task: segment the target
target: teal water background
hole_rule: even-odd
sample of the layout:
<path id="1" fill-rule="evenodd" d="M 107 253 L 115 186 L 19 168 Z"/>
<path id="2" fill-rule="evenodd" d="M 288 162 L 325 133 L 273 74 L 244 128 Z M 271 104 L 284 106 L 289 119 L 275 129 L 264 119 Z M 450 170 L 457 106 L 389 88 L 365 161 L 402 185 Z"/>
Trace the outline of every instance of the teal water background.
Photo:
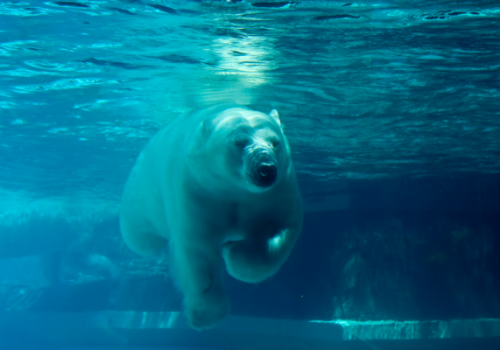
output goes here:
<path id="1" fill-rule="evenodd" d="M 123 248 L 115 216 L 124 184 L 139 151 L 160 127 L 187 110 L 230 101 L 263 111 L 278 109 L 292 148 L 295 167 L 304 196 L 350 194 L 350 212 L 307 213 L 304 232 L 290 260 L 275 278 L 260 285 L 244 285 L 228 280 L 234 314 L 301 319 L 322 319 L 356 317 L 418 319 L 496 317 L 500 314 L 499 256 L 500 164 L 500 8 L 497 1 L 217 1 L 92 0 L 70 1 L 0 1 L 0 229 L 0 307 L 39 311 L 54 310 L 179 310 L 181 298 L 169 281 L 166 256 L 142 259 Z M 56 293 L 37 300 L 42 278 L 36 257 L 43 245 L 68 239 L 87 239 L 83 250 L 108 269 L 103 278 L 96 269 L 85 271 L 83 260 L 65 262 L 67 300 Z M 30 284 L 35 288 L 22 290 L 5 290 L 5 284 Z M 109 261 L 122 271 L 122 280 L 110 273 Z M 19 242 L 30 236 L 30 252 Z M 13 304 L 4 295 L 18 297 Z M 16 250 L 1 244 L 8 240 Z M 73 296 L 85 294 L 83 301 Z"/>
<path id="2" fill-rule="evenodd" d="M 275 108 L 280 112 L 292 147 L 299 179 L 305 187 L 336 179 L 363 179 L 401 176 L 454 175 L 465 173 L 498 173 L 500 162 L 499 74 L 500 70 L 500 9 L 494 1 L 368 1 L 353 3 L 333 1 L 270 2 L 234 1 L 11 1 L 0 3 L 0 187 L 5 196 L 19 198 L 82 196 L 99 201 L 118 201 L 127 174 L 139 150 L 158 128 L 183 111 L 222 102 L 235 102 L 266 111 Z"/>

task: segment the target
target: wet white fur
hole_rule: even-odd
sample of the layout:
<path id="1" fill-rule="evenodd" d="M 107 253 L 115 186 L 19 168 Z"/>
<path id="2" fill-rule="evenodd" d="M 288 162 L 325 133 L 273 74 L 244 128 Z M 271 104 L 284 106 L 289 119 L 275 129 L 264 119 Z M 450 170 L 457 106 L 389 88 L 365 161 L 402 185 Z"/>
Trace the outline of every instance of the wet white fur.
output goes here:
<path id="1" fill-rule="evenodd" d="M 120 211 L 120 222 L 122 234 L 129 248 L 142 255 L 156 255 L 169 243 L 172 273 L 177 284 L 184 295 L 185 310 L 191 326 L 197 329 L 211 328 L 227 313 L 229 302 L 223 287 L 222 278 L 224 267 L 231 276 L 244 282 L 257 283 L 275 274 L 288 257 L 296 241 L 302 227 L 302 205 L 288 143 L 283 133 L 278 113 L 274 110 L 268 115 L 241 107 L 223 107 L 206 109 L 177 119 L 157 133 L 140 154 L 126 184 Z M 254 185 L 247 175 L 249 164 L 245 164 L 252 146 L 257 143 L 271 150 L 278 164 L 278 177 L 273 186 L 264 188 Z M 251 143 L 243 149 L 234 144 L 243 139 Z"/>

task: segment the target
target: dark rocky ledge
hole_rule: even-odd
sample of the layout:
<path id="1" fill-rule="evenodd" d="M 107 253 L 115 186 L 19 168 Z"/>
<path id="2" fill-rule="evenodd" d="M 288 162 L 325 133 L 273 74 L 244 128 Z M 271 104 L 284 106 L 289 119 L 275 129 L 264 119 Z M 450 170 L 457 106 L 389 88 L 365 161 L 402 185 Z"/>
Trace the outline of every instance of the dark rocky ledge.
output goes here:
<path id="1" fill-rule="evenodd" d="M 200 332 L 189 329 L 182 314 L 175 312 L 126 312 L 110 311 L 71 313 L 34 313 L 16 312 L 0 312 L 0 343 L 15 346 L 19 344 L 35 344 L 43 346 L 101 346 L 109 346 L 116 349 L 122 346 L 131 347 L 143 346 L 152 347 L 177 346 L 249 349 L 331 349 L 339 346 L 343 349 L 438 349 L 442 348 L 465 349 L 479 348 L 484 349 L 498 349 L 500 344 L 500 319 L 490 319 L 442 321 L 393 321 L 359 322 L 342 320 L 326 321 L 315 321 L 228 316 L 219 326 L 212 330 Z"/>

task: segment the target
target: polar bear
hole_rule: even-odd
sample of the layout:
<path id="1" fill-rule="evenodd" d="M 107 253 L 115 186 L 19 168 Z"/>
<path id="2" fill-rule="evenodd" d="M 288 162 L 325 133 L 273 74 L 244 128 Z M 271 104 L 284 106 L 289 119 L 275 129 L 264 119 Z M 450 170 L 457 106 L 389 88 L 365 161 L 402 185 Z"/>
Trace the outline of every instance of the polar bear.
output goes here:
<path id="1" fill-rule="evenodd" d="M 141 152 L 130 174 L 124 189 L 120 211 L 120 223 L 122 235 L 127 245 L 136 253 L 147 256 L 159 253 L 168 243 L 169 247 L 171 274 L 184 296 L 184 307 L 190 326 L 199 330 L 213 327 L 228 311 L 229 304 L 222 280 L 224 267 L 231 276 L 241 281 L 255 283 L 262 281 L 276 273 L 288 257 L 301 231 L 303 218 L 301 197 L 291 157 L 290 147 L 282 129 L 278 113 L 275 109 L 269 115 L 239 106 L 216 106 L 186 115 L 175 120 L 156 134 Z"/>

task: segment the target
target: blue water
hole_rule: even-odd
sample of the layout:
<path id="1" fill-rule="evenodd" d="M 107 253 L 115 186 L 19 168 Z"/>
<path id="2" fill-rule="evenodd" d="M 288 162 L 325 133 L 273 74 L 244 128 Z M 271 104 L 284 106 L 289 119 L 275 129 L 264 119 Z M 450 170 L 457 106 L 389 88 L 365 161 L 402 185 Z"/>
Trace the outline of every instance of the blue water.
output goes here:
<path id="1" fill-rule="evenodd" d="M 130 253 L 119 239 L 116 222 L 117 208 L 126 178 L 141 148 L 158 129 L 183 112 L 225 102 L 242 104 L 263 112 L 278 109 L 292 148 L 295 167 L 303 194 L 324 194 L 339 184 L 356 182 L 353 193 L 374 193 L 381 198 L 394 196 L 395 187 L 432 178 L 438 181 L 412 187 L 414 193 L 429 195 L 416 200 L 396 197 L 407 217 L 426 234 L 414 234 L 422 246 L 430 245 L 430 232 L 442 232 L 416 219 L 423 207 L 455 212 L 445 230 L 467 236 L 469 231 L 480 232 L 474 242 L 478 252 L 500 247 L 492 232 L 498 233 L 498 176 L 500 170 L 500 8 L 497 1 L 260 1 L 103 0 L 49 1 L 0 1 L 0 220 L 4 251 L 0 245 L 0 285 L 43 285 L 45 276 L 32 252 L 51 253 L 46 245 L 86 242 L 74 260 L 63 257 L 65 270 L 60 277 L 68 283 L 83 283 L 102 278 L 118 279 L 115 268 L 130 274 L 149 268 L 151 278 L 166 278 L 166 258 L 142 259 Z M 279 301 L 257 288 L 229 284 L 228 288 L 246 296 L 256 292 L 258 306 L 235 300 L 235 309 L 247 313 L 308 318 L 335 314 L 323 311 L 312 301 L 299 305 L 294 297 L 305 294 L 307 279 L 294 283 L 293 273 L 287 270 L 267 287 L 283 296 Z M 309 249 L 316 249 L 323 236 L 307 241 L 307 231 L 349 231 L 345 218 L 309 218 L 302 238 Z M 367 213 L 380 209 L 386 214 L 399 208 L 375 201 L 371 204 L 351 204 L 364 210 L 363 219 L 350 212 L 348 222 L 365 222 Z M 433 250 L 425 259 L 448 259 L 462 249 L 446 243 Z M 331 289 L 311 292 L 316 298 L 334 300 Z M 32 247 L 21 247 L 13 237 L 34 240 Z M 161 295 L 139 305 L 153 309 Z M 438 193 L 460 197 L 436 202 Z M 319 258 L 320 271 L 334 257 Z M 173 300 L 164 304 L 179 306 L 179 296 L 173 292 Z M 486 283 L 482 291 L 498 288 L 496 282 Z M 422 266 L 411 271 L 422 278 Z M 450 305 L 449 315 L 465 315 L 453 309 Z M 484 264 L 498 263 L 487 255 Z M 302 258 L 311 251 L 298 248 Z M 296 259 L 292 266 L 308 267 Z M 460 201 L 468 195 L 475 200 Z M 441 279 L 435 276 L 430 285 Z"/>
<path id="2" fill-rule="evenodd" d="M 306 1 L 277 8 L 252 6 L 251 2 L 197 1 L 94 1 L 70 2 L 14 1 L 1 4 L 0 54 L 2 82 L 0 86 L 2 167 L 0 182 L 5 189 L 47 196 L 83 191 L 99 198 L 117 199 L 134 158 L 143 144 L 164 123 L 183 110 L 229 101 L 248 105 L 265 110 L 276 107 L 282 115 L 293 150 L 299 178 L 310 183 L 340 178 L 373 178 L 410 174 L 416 176 L 465 172 L 499 172 L 500 132 L 498 114 L 499 33 L 499 10 L 493 1 L 472 2 L 420 1 L 417 5 L 410 1 L 348 3 L 332 1 Z"/>

